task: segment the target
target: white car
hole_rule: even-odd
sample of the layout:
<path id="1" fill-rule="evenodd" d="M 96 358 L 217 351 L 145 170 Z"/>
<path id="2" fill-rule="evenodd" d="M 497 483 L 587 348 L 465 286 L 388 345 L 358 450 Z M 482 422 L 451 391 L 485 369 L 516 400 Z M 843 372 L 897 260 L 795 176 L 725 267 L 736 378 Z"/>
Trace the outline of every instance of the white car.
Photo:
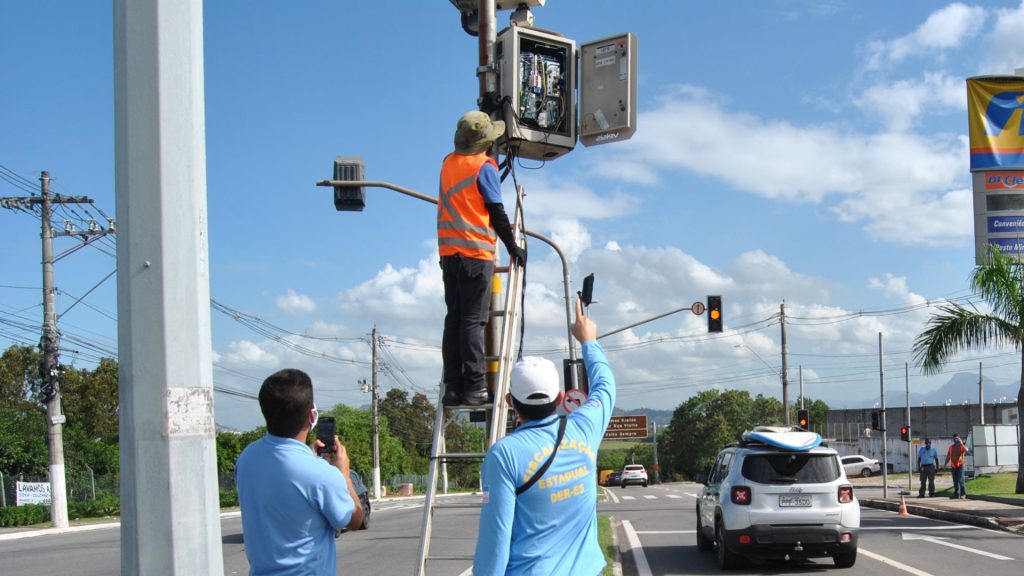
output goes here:
<path id="1" fill-rule="evenodd" d="M 646 488 L 648 481 L 648 475 L 643 465 L 639 464 L 630 464 L 625 466 L 620 478 L 620 484 L 621 488 L 625 488 L 628 484 L 639 484 Z"/>
<path id="2" fill-rule="evenodd" d="M 868 477 L 881 472 L 880 462 L 876 459 L 871 459 L 861 455 L 855 455 L 853 456 L 846 456 L 842 457 L 841 462 L 847 476 L 855 476 Z"/>
<path id="3" fill-rule="evenodd" d="M 806 451 L 793 451 L 757 442 L 744 441 L 722 449 L 708 475 L 697 479 L 705 485 L 698 496 L 696 540 L 700 551 L 716 550 L 719 567 L 725 569 L 738 567 L 745 558 L 796 560 L 818 557 L 831 557 L 836 567 L 851 568 L 856 562 L 860 521 L 860 508 L 836 450 L 821 445 Z"/>

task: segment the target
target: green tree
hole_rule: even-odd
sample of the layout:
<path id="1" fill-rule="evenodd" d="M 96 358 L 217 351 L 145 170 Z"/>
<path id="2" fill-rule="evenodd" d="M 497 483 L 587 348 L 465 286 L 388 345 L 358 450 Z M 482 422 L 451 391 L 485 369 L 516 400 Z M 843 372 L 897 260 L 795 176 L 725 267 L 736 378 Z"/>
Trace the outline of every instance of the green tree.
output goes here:
<path id="1" fill-rule="evenodd" d="M 939 312 L 931 317 L 925 330 L 915 340 L 913 351 L 915 360 L 927 375 L 938 374 L 950 358 L 965 350 L 983 350 L 991 346 L 1011 345 L 1020 351 L 1022 360 L 1021 386 L 1017 399 L 1018 413 L 1024 414 L 1024 266 L 1015 258 L 1003 254 L 996 246 L 990 246 L 987 260 L 972 272 L 970 282 L 972 291 L 989 305 L 990 311 L 986 313 L 952 303 L 942 305 Z M 1017 494 L 1024 494 L 1024 466 L 1019 466 L 1015 490 Z M 1024 441 L 1018 443 L 1018 461 L 1024 463 Z M 1024 420 L 1018 424 L 1024 434 Z"/>
<path id="2" fill-rule="evenodd" d="M 22 474 L 29 476 L 39 476 L 47 474 L 48 466 L 48 455 L 46 443 L 47 433 L 45 418 L 45 410 L 38 406 L 20 407 L 0 404 L 0 470 L 7 476 L 11 477 Z"/>
<path id="3" fill-rule="evenodd" d="M 386 397 L 380 401 L 379 408 L 381 417 L 388 420 L 391 432 L 401 441 L 407 452 L 425 457 L 429 457 L 432 440 L 433 423 L 435 418 L 435 408 L 424 394 L 416 393 L 410 398 L 408 393 L 404 390 L 393 388 L 387 392 Z"/>
<path id="4" fill-rule="evenodd" d="M 36 347 L 15 345 L 8 348 L 0 357 L 0 404 L 7 406 L 25 407 L 34 403 L 39 404 L 36 400 L 40 386 L 39 377 L 39 370 L 41 355 Z"/>
<path id="5" fill-rule="evenodd" d="M 770 397 L 759 394 L 753 399 L 752 414 L 752 422 L 756 425 L 782 425 L 782 402 L 774 397 Z"/>
<path id="6" fill-rule="evenodd" d="M 754 421 L 754 402 L 747 391 L 725 390 L 705 390 L 688 399 L 675 410 L 664 444 L 662 466 L 664 473 L 691 478 L 699 471 L 705 471 L 712 465 L 719 450 L 728 443 L 739 440 L 741 433 L 760 423 Z"/>
<path id="7" fill-rule="evenodd" d="M 62 406 L 67 418 L 69 425 L 78 427 L 89 437 L 116 440 L 118 435 L 119 394 L 118 364 L 113 358 L 102 358 L 94 370 L 78 369 L 70 369 L 65 372 L 62 388 Z"/>

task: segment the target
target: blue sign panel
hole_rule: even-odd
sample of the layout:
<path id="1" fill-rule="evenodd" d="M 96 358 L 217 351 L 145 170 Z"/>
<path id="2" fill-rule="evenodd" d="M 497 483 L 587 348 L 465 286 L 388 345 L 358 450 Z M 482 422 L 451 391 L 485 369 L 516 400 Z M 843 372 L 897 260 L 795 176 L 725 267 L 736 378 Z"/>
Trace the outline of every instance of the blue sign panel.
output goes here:
<path id="1" fill-rule="evenodd" d="M 1005 254 L 1016 254 L 1018 255 L 1024 253 L 1024 238 L 990 238 L 988 244 L 998 246 L 1001 252 Z"/>
<path id="2" fill-rule="evenodd" d="M 1020 234 L 1024 233 L 1024 215 L 1008 216 L 993 216 L 991 215 L 987 217 L 987 230 L 989 234 L 998 233 L 1013 233 Z"/>

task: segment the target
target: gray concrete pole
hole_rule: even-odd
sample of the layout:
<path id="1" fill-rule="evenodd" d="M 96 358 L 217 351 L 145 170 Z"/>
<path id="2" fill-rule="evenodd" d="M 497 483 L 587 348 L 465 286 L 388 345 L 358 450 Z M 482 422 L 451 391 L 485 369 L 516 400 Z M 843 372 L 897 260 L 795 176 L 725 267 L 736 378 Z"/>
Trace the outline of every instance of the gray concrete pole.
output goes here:
<path id="1" fill-rule="evenodd" d="M 55 292 L 53 273 L 52 222 L 52 212 L 49 187 L 50 178 L 48 172 L 44 171 L 40 175 L 42 200 L 41 208 L 43 265 L 44 317 L 41 343 L 42 353 L 41 376 L 45 382 L 45 388 L 48 392 L 46 416 L 47 420 L 49 451 L 49 479 L 51 494 L 50 516 L 53 526 L 57 528 L 66 528 L 69 524 L 66 491 L 66 475 L 63 450 L 62 429 L 64 418 L 62 411 L 59 373 L 59 335 L 56 327 Z"/>
<path id="2" fill-rule="evenodd" d="M 882 348 L 882 333 L 878 332 L 878 339 L 879 363 L 880 385 L 880 423 L 882 430 L 882 458 L 883 488 L 883 498 L 888 498 L 888 454 L 886 416 L 885 397 L 884 378 Z"/>
<path id="3" fill-rule="evenodd" d="M 379 451 L 379 417 L 377 365 L 377 333 L 375 325 L 372 330 L 371 363 L 372 427 L 373 475 L 372 481 L 373 491 L 373 495 L 376 500 L 381 498 L 380 456 Z"/>
<path id="4" fill-rule="evenodd" d="M 978 380 L 979 392 L 979 410 L 980 418 L 979 425 L 985 425 L 985 407 L 984 396 L 983 373 L 982 362 L 979 362 L 979 376 Z"/>
<path id="5" fill-rule="evenodd" d="M 785 319 L 784 301 L 780 306 L 781 332 L 781 347 L 782 363 L 781 374 L 784 415 L 784 425 L 789 426 L 791 422 L 788 386 L 787 346 Z"/>
<path id="6" fill-rule="evenodd" d="M 114 0 L 115 161 L 117 219 L 121 227 L 117 236 L 121 491 L 121 575 L 223 575 L 223 562 L 215 452 L 209 295 L 202 0 Z"/>

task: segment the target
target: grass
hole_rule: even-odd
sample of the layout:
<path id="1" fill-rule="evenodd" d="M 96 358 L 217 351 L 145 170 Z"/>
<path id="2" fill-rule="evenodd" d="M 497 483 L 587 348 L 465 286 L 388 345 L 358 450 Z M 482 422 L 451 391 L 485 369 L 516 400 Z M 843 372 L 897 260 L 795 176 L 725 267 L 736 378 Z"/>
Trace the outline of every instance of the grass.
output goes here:
<path id="1" fill-rule="evenodd" d="M 982 475 L 966 482 L 966 489 L 968 494 L 994 496 L 1019 499 L 1024 500 L 1024 494 L 1016 494 L 1015 491 L 1017 473 L 1001 473 L 1003 474 L 986 475 Z"/>
<path id="2" fill-rule="evenodd" d="M 609 515 L 603 514 L 598 514 L 598 536 L 599 544 L 605 557 L 606 565 L 602 573 L 603 576 L 609 576 L 613 575 L 612 566 L 615 560 L 615 548 L 612 537 L 611 519 Z"/>

